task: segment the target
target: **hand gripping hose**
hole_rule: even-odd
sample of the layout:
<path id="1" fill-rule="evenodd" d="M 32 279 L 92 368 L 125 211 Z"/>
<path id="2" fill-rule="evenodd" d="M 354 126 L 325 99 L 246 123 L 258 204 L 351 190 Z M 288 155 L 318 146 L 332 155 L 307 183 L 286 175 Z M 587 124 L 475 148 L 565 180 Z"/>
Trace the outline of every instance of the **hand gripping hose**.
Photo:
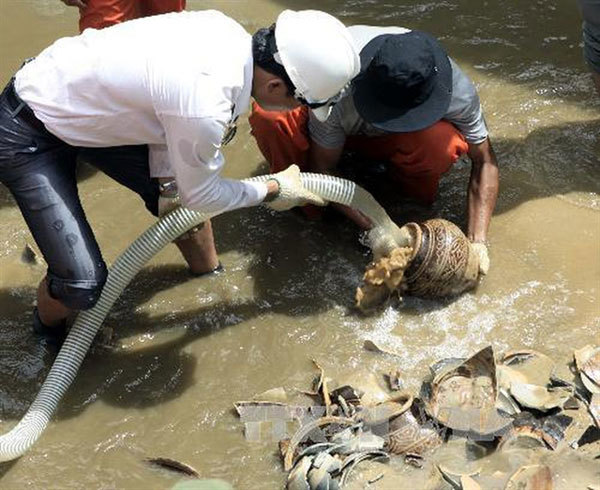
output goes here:
<path id="1" fill-rule="evenodd" d="M 23 418 L 10 432 L 0 436 L 0 462 L 10 461 L 23 455 L 41 436 L 64 394 L 74 380 L 92 342 L 104 319 L 117 299 L 125 288 L 144 265 L 149 260 L 164 247 L 185 232 L 212 217 L 216 214 L 205 213 L 193 211 L 186 208 L 177 208 L 149 228 L 133 242 L 115 262 L 111 268 L 100 298 L 94 307 L 79 314 L 64 343 L 49 373 L 36 398 Z M 303 173 L 301 177 L 305 187 L 328 201 L 347 205 L 364 213 L 377 225 L 385 227 L 395 226 L 383 209 L 368 192 L 351 182 L 340 178 L 319 174 Z M 266 181 L 270 176 L 266 175 L 246 180 L 251 181 Z"/>

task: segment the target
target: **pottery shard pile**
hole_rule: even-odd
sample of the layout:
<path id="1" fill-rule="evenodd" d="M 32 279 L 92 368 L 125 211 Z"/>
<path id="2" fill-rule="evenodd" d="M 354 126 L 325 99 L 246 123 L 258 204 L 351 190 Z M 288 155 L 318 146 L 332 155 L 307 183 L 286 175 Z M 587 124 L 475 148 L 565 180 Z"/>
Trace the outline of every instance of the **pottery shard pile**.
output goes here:
<path id="1" fill-rule="evenodd" d="M 419 394 L 402 391 L 399 371 L 386 374 L 387 388 L 378 382 L 376 375 L 343 383 L 336 383 L 326 376 L 324 370 L 316 363 L 319 373 L 312 390 L 296 393 L 305 401 L 293 404 L 283 387 L 271 390 L 251 401 L 236 402 L 235 409 L 245 423 L 247 438 L 256 437 L 261 430 L 260 423 L 270 420 L 285 421 L 281 426 L 279 447 L 287 477 L 287 490 L 316 490 L 345 488 L 357 466 L 366 461 L 388 462 L 390 458 L 403 457 L 406 464 L 421 468 L 428 457 L 451 439 L 463 438 L 485 454 L 534 449 L 562 454 L 570 451 L 589 459 L 600 458 L 600 347 L 586 346 L 574 352 L 574 362 L 567 366 L 559 366 L 548 356 L 532 350 L 509 351 L 498 357 L 489 345 L 468 359 L 456 358 L 444 359 L 431 366 L 430 376 L 424 381 Z M 521 488 L 554 489 L 551 468 L 544 464 L 527 464 L 511 473 L 493 476 L 508 490 Z M 486 477 L 478 468 L 462 471 L 452 470 L 440 464 L 436 466 L 436 482 L 429 481 L 425 488 L 481 489 Z M 372 341 L 367 341 L 364 348 L 387 355 L 396 355 Z M 289 439 L 286 423 L 295 423 L 298 427 Z M 383 480 L 380 475 L 366 482 L 372 486 Z M 588 489 L 599 489 L 596 482 L 590 480 Z"/>

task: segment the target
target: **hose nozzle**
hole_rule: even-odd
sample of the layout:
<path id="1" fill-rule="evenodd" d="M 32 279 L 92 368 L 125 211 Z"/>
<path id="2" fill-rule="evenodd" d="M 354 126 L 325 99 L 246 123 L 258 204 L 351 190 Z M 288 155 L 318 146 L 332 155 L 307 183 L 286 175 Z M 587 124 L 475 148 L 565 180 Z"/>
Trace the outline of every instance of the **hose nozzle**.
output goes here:
<path id="1" fill-rule="evenodd" d="M 395 248 L 413 247 L 414 242 L 414 238 L 406 226 L 401 228 L 392 222 L 389 222 L 384 225 L 374 226 L 368 233 L 368 239 L 372 249 L 374 257 L 376 260 L 384 256 L 389 256 Z"/>

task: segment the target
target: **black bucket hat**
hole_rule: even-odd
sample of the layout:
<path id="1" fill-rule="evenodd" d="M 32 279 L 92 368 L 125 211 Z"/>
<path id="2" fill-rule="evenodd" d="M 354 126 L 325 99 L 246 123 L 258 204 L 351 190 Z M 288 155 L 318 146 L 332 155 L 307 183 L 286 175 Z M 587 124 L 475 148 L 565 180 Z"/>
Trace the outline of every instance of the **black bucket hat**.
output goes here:
<path id="1" fill-rule="evenodd" d="M 452 68 L 446 52 L 434 37 L 424 32 L 415 30 L 402 34 L 388 34 L 379 36 L 370 41 L 361 51 L 361 73 L 352 81 L 354 102 L 359 115 L 376 128 L 392 132 L 403 132 L 416 131 L 430 126 L 442 118 L 449 107 L 452 91 Z"/>

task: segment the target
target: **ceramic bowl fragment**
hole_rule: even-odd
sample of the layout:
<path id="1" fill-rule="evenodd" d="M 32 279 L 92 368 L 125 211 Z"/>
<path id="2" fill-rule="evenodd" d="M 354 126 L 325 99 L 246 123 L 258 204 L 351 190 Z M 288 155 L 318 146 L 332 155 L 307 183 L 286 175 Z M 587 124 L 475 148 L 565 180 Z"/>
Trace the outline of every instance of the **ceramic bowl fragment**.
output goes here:
<path id="1" fill-rule="evenodd" d="M 390 421 L 389 432 L 386 438 L 386 449 L 392 454 L 411 454 L 422 455 L 440 446 L 443 442 L 444 431 L 431 420 L 425 416 L 425 412 L 421 401 L 417 400 L 410 409 Z"/>
<path id="2" fill-rule="evenodd" d="M 308 482 L 308 472 L 312 465 L 312 457 L 303 457 L 294 467 L 290 472 L 288 476 L 287 483 L 287 490 L 311 490 Z"/>
<path id="3" fill-rule="evenodd" d="M 555 368 L 555 363 L 550 357 L 536 351 L 523 349 L 506 352 L 500 359 L 497 367 L 498 385 L 506 390 L 510 390 L 511 383 L 525 383 L 545 386 L 549 384 L 551 375 Z"/>
<path id="4" fill-rule="evenodd" d="M 593 394 L 600 394 L 600 347 L 594 347 L 590 345 L 587 345 L 581 349 L 574 351 L 575 363 L 581 377 L 581 380 L 587 389 Z"/>
<path id="5" fill-rule="evenodd" d="M 548 411 L 558 407 L 562 407 L 565 402 L 571 397 L 571 392 L 564 388 L 548 388 L 538 385 L 523 383 L 512 383 L 510 393 L 521 406 L 542 411 Z"/>
<path id="6" fill-rule="evenodd" d="M 505 490 L 551 490 L 554 488 L 551 470 L 548 466 L 537 464 L 535 465 L 531 465 L 523 466 L 516 471 L 511 477 L 506 485 Z"/>
<path id="7" fill-rule="evenodd" d="M 394 418 L 410 409 L 412 405 L 414 398 L 410 393 L 406 392 L 398 393 L 391 399 L 366 408 L 357 415 L 357 420 L 362 421 L 366 427 L 378 426 L 382 424 L 389 424 L 389 421 Z"/>
<path id="8" fill-rule="evenodd" d="M 496 408 L 497 394 L 496 367 L 492 346 L 488 346 L 455 367 L 450 366 L 438 370 L 430 384 L 429 397 L 425 399 L 427 411 L 433 418 L 442 424 L 454 430 L 482 435 L 500 432 L 510 424 L 510 418 L 501 415 Z"/>

